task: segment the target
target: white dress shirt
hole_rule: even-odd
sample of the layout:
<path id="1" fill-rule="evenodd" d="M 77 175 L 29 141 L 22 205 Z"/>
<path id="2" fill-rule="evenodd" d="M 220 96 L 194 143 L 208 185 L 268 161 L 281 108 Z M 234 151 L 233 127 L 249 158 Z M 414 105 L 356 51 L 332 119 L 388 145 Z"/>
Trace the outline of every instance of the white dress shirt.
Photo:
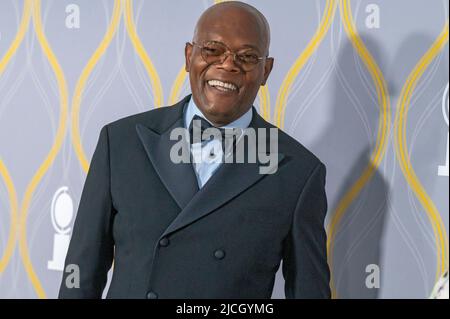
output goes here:
<path id="1" fill-rule="evenodd" d="M 194 169 L 198 182 L 199 188 L 202 188 L 223 162 L 223 153 L 221 141 L 214 139 L 199 143 L 195 143 L 191 145 L 191 151 Z M 195 114 L 203 118 L 213 125 L 203 114 L 197 106 L 191 97 L 189 104 L 185 107 L 184 114 L 185 128 L 188 128 Z M 252 120 L 253 112 L 251 107 L 246 113 L 236 120 L 220 128 L 239 128 L 243 130 L 247 128 Z"/>

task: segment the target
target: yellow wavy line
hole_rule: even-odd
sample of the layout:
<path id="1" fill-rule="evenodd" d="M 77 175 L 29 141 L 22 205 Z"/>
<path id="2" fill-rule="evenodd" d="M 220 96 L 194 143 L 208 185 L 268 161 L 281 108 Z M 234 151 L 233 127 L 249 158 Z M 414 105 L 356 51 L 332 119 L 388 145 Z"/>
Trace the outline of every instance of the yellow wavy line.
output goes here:
<path id="1" fill-rule="evenodd" d="M 13 181 L 5 164 L 4 164 L 0 158 L 0 174 L 5 182 L 8 193 L 11 213 L 10 228 L 8 239 L 3 256 L 0 260 L 0 274 L 6 269 L 14 250 L 17 235 L 18 207 L 18 198 Z M 32 4 L 31 0 L 26 0 L 24 4 L 22 16 L 18 31 L 13 41 L 3 57 L 0 61 L 0 75 L 1 75 L 11 59 L 16 53 L 29 27 L 31 15 Z"/>
<path id="2" fill-rule="evenodd" d="M 31 15 L 31 10 L 32 0 L 25 0 L 24 6 L 20 25 L 17 33 L 11 45 L 3 57 L 0 61 L 0 74 L 2 73 L 12 57 L 16 52 L 18 48 L 23 40 L 25 34 L 28 29 Z"/>
<path id="3" fill-rule="evenodd" d="M 260 111 L 264 119 L 269 122 L 271 121 L 270 98 L 269 90 L 268 89 L 267 85 L 265 85 L 260 88 L 258 94 L 260 102 Z"/>
<path id="4" fill-rule="evenodd" d="M 134 21 L 133 14 L 132 0 L 125 0 L 126 2 L 125 13 L 124 11 L 125 16 L 126 28 L 131 41 L 138 55 L 143 63 L 151 81 L 152 85 L 154 98 L 156 106 L 159 107 L 163 105 L 163 91 L 159 76 L 139 37 L 137 33 Z"/>
<path id="5" fill-rule="evenodd" d="M 17 229 L 17 225 L 18 203 L 17 195 L 14 184 L 10 175 L 6 167 L 0 158 L 0 174 L 4 180 L 8 193 L 10 204 L 11 215 L 9 235 L 5 251 L 0 261 L 0 274 L 4 271 L 9 262 L 11 257 L 14 250 L 16 238 Z"/>
<path id="6" fill-rule="evenodd" d="M 58 85 L 60 97 L 60 104 L 61 110 L 59 124 L 54 144 L 44 161 L 39 168 L 26 188 L 24 199 L 22 203 L 19 225 L 20 229 L 19 248 L 20 254 L 29 278 L 39 298 L 46 298 L 45 292 L 33 268 L 29 255 L 27 243 L 26 226 L 28 211 L 33 194 L 40 181 L 53 163 L 62 145 L 66 133 L 68 110 L 68 89 L 63 71 L 47 40 L 42 26 L 40 9 L 41 5 L 40 0 L 35 0 L 32 13 L 35 31 L 38 40 L 44 53 L 48 60 L 55 74 Z"/>
<path id="7" fill-rule="evenodd" d="M 293 83 L 304 66 L 321 42 L 327 33 L 332 22 L 333 22 L 337 6 L 337 2 L 334 0 L 327 0 L 327 4 L 320 24 L 315 34 L 304 51 L 300 55 L 287 74 L 283 82 L 277 97 L 274 117 L 275 119 L 275 124 L 280 128 L 284 127 L 285 110 L 287 105 L 287 99 L 290 93 Z"/>
<path id="8" fill-rule="evenodd" d="M 435 205 L 424 189 L 416 175 L 409 158 L 406 140 L 406 129 L 408 109 L 412 95 L 417 85 L 419 80 L 434 58 L 435 58 L 448 42 L 449 38 L 449 25 L 447 21 L 441 33 L 431 47 L 419 61 L 409 76 L 402 89 L 397 109 L 395 120 L 395 141 L 397 157 L 404 176 L 424 208 L 432 226 L 437 246 L 436 281 L 446 271 L 448 262 L 448 238 L 444 224 L 440 215 Z"/>
<path id="9" fill-rule="evenodd" d="M 375 148 L 371 155 L 369 163 L 362 174 L 340 201 L 328 227 L 328 240 L 327 245 L 328 249 L 328 262 L 332 270 L 334 241 L 337 227 L 344 214 L 350 205 L 369 181 L 380 164 L 385 154 L 390 127 L 389 124 L 391 120 L 390 101 L 387 86 L 382 73 L 372 56 L 365 46 L 357 31 L 354 23 L 349 0 L 340 0 L 340 12 L 344 25 L 345 30 L 353 46 L 365 64 L 368 69 L 376 87 L 377 97 L 380 107 L 380 115 L 379 119 L 377 139 Z M 333 275 L 331 281 L 331 286 L 334 298 L 338 298 L 334 283 Z"/>
<path id="10" fill-rule="evenodd" d="M 79 116 L 82 98 L 85 86 L 90 75 L 94 68 L 109 46 L 114 36 L 120 21 L 122 8 L 121 7 L 121 0 L 115 0 L 111 21 L 105 34 L 101 42 L 89 60 L 82 72 L 80 77 L 77 82 L 72 100 L 72 110 L 71 114 L 72 122 L 72 141 L 75 151 L 83 170 L 87 173 L 89 168 L 89 163 L 84 152 L 81 140 L 79 128 Z"/>
<path id="11" fill-rule="evenodd" d="M 181 91 L 181 89 L 185 81 L 187 76 L 187 72 L 185 71 L 185 67 L 183 66 L 178 73 L 171 90 L 169 98 L 169 105 L 172 105 L 177 103 L 178 102 Z"/>

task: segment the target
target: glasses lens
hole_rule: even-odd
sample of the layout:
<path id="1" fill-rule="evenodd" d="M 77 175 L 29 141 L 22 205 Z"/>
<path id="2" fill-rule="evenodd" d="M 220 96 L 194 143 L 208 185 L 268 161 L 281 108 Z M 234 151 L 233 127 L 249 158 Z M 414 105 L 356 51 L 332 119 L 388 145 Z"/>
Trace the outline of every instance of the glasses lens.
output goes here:
<path id="1" fill-rule="evenodd" d="M 213 63 L 220 62 L 224 56 L 227 50 L 225 46 L 215 42 L 206 42 L 202 48 L 201 52 L 202 56 L 207 63 Z"/>
<path id="2" fill-rule="evenodd" d="M 241 53 L 243 54 L 238 54 L 236 57 L 236 63 L 237 63 L 246 71 L 253 70 L 259 62 L 259 56 L 253 53 Z"/>
<path id="3" fill-rule="evenodd" d="M 201 54 L 204 60 L 209 64 L 219 63 L 223 63 L 228 55 L 229 55 L 227 47 L 225 45 L 218 42 L 210 41 L 212 42 L 206 42 L 201 48 Z M 243 52 L 235 55 L 234 62 L 237 65 L 245 71 L 250 71 L 256 67 L 260 60 L 257 54 L 252 52 Z M 233 54 L 230 55 L 234 56 Z"/>

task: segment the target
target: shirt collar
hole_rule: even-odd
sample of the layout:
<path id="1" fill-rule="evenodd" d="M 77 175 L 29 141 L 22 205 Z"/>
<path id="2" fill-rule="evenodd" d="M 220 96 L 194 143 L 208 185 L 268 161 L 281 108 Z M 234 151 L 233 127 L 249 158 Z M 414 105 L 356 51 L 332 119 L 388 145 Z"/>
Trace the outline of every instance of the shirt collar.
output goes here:
<path id="1" fill-rule="evenodd" d="M 197 106 L 194 101 L 192 97 L 191 97 L 189 102 L 185 108 L 184 115 L 185 124 L 185 128 L 188 128 L 194 116 L 197 115 L 203 118 L 212 124 L 203 114 Z M 253 114 L 253 107 L 252 107 L 239 118 L 232 122 L 224 126 L 221 126 L 221 128 L 239 128 L 244 129 L 248 127 L 251 122 Z"/>

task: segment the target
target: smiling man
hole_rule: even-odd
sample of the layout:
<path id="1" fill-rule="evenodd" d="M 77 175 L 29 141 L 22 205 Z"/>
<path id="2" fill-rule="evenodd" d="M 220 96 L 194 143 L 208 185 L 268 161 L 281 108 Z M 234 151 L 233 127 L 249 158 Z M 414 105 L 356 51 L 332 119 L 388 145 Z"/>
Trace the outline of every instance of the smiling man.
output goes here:
<path id="1" fill-rule="evenodd" d="M 324 224 L 327 208 L 325 189 L 325 167 L 321 161 L 298 142 L 263 119 L 253 106 L 258 90 L 266 83 L 275 61 L 269 57 L 270 31 L 266 18 L 255 7 L 239 2 L 224 2 L 208 9 L 199 19 L 192 42 L 186 44 L 185 55 L 192 93 L 174 106 L 161 108 L 124 118 L 103 127 L 93 156 L 81 199 L 66 262 L 66 268 L 60 290 L 60 298 L 100 298 L 105 286 L 108 271 L 114 261 L 113 275 L 107 298 L 271 298 L 276 273 L 282 263 L 286 298 L 330 298 L 329 271 L 326 258 L 326 236 Z M 239 146 L 251 144 L 250 131 L 256 132 L 254 150 L 257 154 L 266 153 L 276 143 L 276 169 L 267 174 L 260 174 L 261 161 L 226 162 Z M 177 141 L 173 139 L 173 132 L 182 128 L 192 136 L 195 130 L 217 129 L 222 137 L 230 130 L 238 133 L 232 143 L 226 143 L 224 139 L 192 139 Z M 191 161 L 174 162 L 172 150 L 178 142 L 186 145 Z M 266 130 L 276 130 L 275 140 L 270 134 L 261 134 Z M 249 155 L 249 146 L 243 152 Z"/>

